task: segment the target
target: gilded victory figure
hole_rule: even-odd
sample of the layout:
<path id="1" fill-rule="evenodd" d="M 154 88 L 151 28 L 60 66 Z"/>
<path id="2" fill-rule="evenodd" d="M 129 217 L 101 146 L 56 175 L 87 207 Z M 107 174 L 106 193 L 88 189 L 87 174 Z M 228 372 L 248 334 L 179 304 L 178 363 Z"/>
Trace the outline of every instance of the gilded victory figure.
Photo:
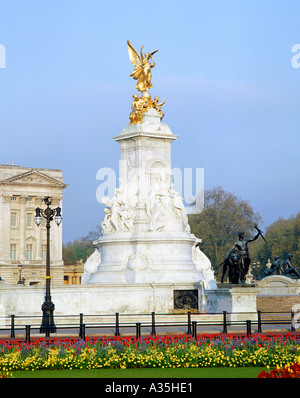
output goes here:
<path id="1" fill-rule="evenodd" d="M 141 98 L 137 94 L 133 94 L 132 111 L 129 117 L 130 121 L 130 124 L 138 123 L 142 123 L 143 115 L 148 109 L 153 108 L 157 111 L 162 119 L 164 114 L 161 110 L 162 105 L 165 103 L 166 99 L 161 103 L 158 103 L 159 97 L 156 96 L 154 100 L 151 100 L 151 96 L 147 90 L 152 88 L 151 77 L 151 68 L 155 67 L 155 62 L 152 56 L 159 50 L 149 53 L 147 52 L 143 55 L 143 46 L 141 47 L 140 56 L 127 39 L 127 43 L 129 58 L 134 67 L 133 73 L 129 75 L 134 78 L 137 82 L 136 86 L 137 90 L 141 92 Z M 149 61 L 152 60 L 152 63 Z"/>
<path id="2" fill-rule="evenodd" d="M 134 71 L 130 76 L 137 80 L 138 80 L 136 87 L 140 92 L 144 92 L 151 88 L 152 88 L 151 79 L 151 69 L 156 65 L 154 61 L 153 56 L 158 50 L 151 53 L 146 52 L 143 56 L 143 45 L 140 51 L 140 56 L 137 52 L 133 47 L 127 39 L 128 52 L 130 60 L 134 67 Z M 153 62 L 153 64 L 150 63 L 150 57 Z"/>

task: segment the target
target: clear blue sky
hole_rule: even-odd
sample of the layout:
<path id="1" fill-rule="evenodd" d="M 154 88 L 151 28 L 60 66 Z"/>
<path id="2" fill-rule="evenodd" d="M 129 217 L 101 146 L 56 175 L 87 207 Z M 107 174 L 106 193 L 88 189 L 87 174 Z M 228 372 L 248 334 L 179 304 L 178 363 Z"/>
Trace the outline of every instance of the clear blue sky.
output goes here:
<path id="1" fill-rule="evenodd" d="M 281 217 L 286 218 L 299 212 L 299 148 L 300 70 L 292 67 L 292 46 L 300 42 L 299 18 L 300 1 L 252 0 L 196 0 L 109 1 L 93 0 L 0 0 L 0 43 L 6 47 L 6 69 L 0 69 L 0 130 L 1 134 L 0 163 L 30 167 L 63 169 L 64 181 L 70 186 L 64 191 L 63 224 L 64 242 L 86 235 L 104 219 L 103 206 L 96 201 L 97 170 L 103 167 L 118 168 L 120 146 L 112 139 L 128 124 L 132 95 L 136 92 L 135 83 L 129 75 L 132 71 L 126 44 L 127 38 L 138 50 L 143 44 L 145 51 L 159 50 L 155 57 L 157 66 L 153 71 L 151 94 L 168 99 L 164 107 L 165 116 L 164 121 L 179 138 L 172 146 L 172 167 L 205 168 L 205 189 L 219 186 L 250 202 L 255 211 L 260 213 L 266 226 Z"/>

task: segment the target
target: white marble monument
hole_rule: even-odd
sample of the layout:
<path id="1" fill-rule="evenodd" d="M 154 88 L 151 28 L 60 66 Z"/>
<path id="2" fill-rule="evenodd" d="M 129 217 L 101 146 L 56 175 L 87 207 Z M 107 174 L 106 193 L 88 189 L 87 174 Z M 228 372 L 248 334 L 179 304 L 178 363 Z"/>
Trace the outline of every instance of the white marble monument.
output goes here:
<path id="1" fill-rule="evenodd" d="M 190 231 L 187 215 L 182 199 L 172 186 L 171 163 L 171 144 L 176 138 L 167 125 L 161 122 L 161 115 L 151 107 L 144 115 L 141 123 L 130 124 L 114 139 L 121 144 L 120 185 L 116 190 L 113 198 L 104 197 L 103 202 L 106 206 L 102 230 L 103 234 L 94 244 L 96 248 L 95 252 L 88 260 L 85 265 L 85 272 L 82 279 L 84 284 L 100 284 L 121 283 L 125 284 L 144 283 L 190 283 L 203 282 L 206 289 L 215 288 L 216 284 L 210 261 L 196 245 L 199 241 Z"/>
<path id="2" fill-rule="evenodd" d="M 145 298 L 149 289 L 158 292 L 167 286 L 168 293 L 159 304 L 162 311 L 173 310 L 178 302 L 195 302 L 198 310 L 201 304 L 202 289 L 216 289 L 216 283 L 210 261 L 196 244 L 201 240 L 191 234 L 186 211 L 181 197 L 174 189 L 172 182 L 171 165 L 171 143 L 177 138 L 166 124 L 161 122 L 164 115 L 161 108 L 165 101 L 158 103 L 159 97 L 152 99 L 147 89 L 152 88 L 151 79 L 151 69 L 155 64 L 153 56 L 156 52 L 143 54 L 142 48 L 139 55 L 127 41 L 130 62 L 135 66 L 131 75 L 137 82 L 136 87 L 142 95 L 134 94 L 129 118 L 130 122 L 114 139 L 121 145 L 120 184 L 112 198 L 104 197 L 102 200 L 105 205 L 105 216 L 102 224 L 102 234 L 95 243 L 95 251 L 86 263 L 82 283 L 88 285 L 99 285 L 103 288 L 118 284 L 114 300 L 116 311 L 127 299 L 128 291 L 133 290 L 138 293 L 140 305 L 135 300 L 127 309 L 146 311 Z M 180 295 L 180 290 L 187 293 L 186 297 Z"/>

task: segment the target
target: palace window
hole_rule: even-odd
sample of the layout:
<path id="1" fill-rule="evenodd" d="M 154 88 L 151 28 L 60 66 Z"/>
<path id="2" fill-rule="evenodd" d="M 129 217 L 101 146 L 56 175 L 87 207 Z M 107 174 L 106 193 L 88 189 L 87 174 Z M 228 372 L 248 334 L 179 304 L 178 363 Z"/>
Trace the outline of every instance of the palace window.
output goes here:
<path id="1" fill-rule="evenodd" d="M 32 244 L 27 244 L 26 247 L 26 260 L 32 260 L 33 258 L 33 248 Z"/>
<path id="2" fill-rule="evenodd" d="M 42 246 L 42 260 L 46 260 L 47 252 L 47 246 L 48 245 L 44 244 Z"/>
<path id="3" fill-rule="evenodd" d="M 11 227 L 17 227 L 17 213 L 15 212 L 11 212 Z"/>
<path id="4" fill-rule="evenodd" d="M 16 248 L 16 244 L 11 244 L 10 247 L 10 254 L 11 260 L 16 260 L 17 258 Z"/>
<path id="5" fill-rule="evenodd" d="M 32 227 L 33 213 L 27 213 L 27 227 L 30 228 Z"/>

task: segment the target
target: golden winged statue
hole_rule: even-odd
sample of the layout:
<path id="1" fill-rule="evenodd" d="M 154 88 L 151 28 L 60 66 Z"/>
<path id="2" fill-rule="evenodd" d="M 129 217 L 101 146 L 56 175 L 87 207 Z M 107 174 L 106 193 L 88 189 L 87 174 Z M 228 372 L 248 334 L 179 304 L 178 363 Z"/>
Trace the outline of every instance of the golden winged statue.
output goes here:
<path id="1" fill-rule="evenodd" d="M 146 52 L 143 56 L 143 45 L 140 51 L 140 56 L 137 52 L 133 47 L 127 39 L 128 52 L 130 60 L 134 67 L 133 73 L 129 75 L 137 81 L 136 87 L 141 93 L 145 92 L 152 87 L 151 80 L 151 70 L 155 65 L 154 61 L 153 56 L 158 50 L 151 53 Z M 153 64 L 150 63 L 150 57 L 153 62 Z"/>

